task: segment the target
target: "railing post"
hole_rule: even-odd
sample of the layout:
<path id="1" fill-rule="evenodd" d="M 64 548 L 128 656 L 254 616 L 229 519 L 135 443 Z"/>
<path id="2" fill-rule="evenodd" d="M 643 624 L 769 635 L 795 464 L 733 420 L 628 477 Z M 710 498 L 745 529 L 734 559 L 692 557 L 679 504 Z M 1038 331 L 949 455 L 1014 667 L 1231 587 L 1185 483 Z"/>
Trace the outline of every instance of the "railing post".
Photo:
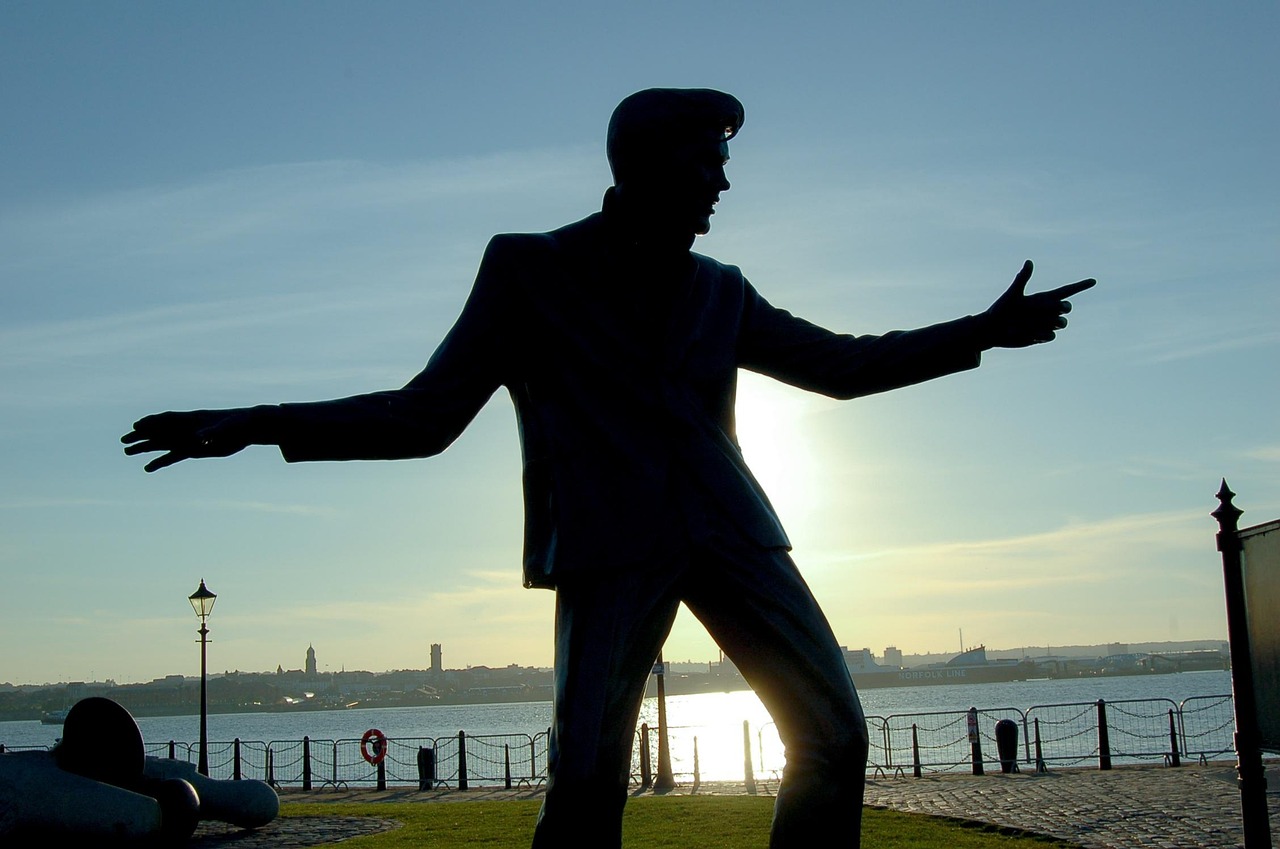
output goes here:
<path id="1" fill-rule="evenodd" d="M 695 735 L 693 741 L 693 789 L 696 791 L 700 786 L 700 768 L 698 748 L 698 741 Z"/>
<path id="2" fill-rule="evenodd" d="M 749 721 L 743 720 L 743 727 L 744 761 L 744 783 L 747 794 L 755 795 L 757 790 L 753 772 Z"/>
<path id="3" fill-rule="evenodd" d="M 530 737 L 529 747 L 530 753 L 530 774 L 529 778 L 532 785 L 536 780 L 536 748 L 534 738 Z"/>
<path id="4" fill-rule="evenodd" d="M 274 751 L 268 746 L 266 753 L 266 782 L 273 787 L 277 787 L 274 775 Z"/>
<path id="5" fill-rule="evenodd" d="M 984 775 L 983 759 L 981 747 L 981 738 L 978 723 L 978 715 L 976 707 L 971 707 L 968 712 L 967 720 L 969 740 L 971 747 L 972 775 L 979 776 Z"/>
<path id="6" fill-rule="evenodd" d="M 385 759 L 379 760 L 376 766 L 376 789 L 379 791 L 384 791 L 387 789 L 386 780 L 386 764 Z"/>
<path id="7" fill-rule="evenodd" d="M 309 736 L 304 736 L 303 741 L 303 766 L 302 789 L 309 792 L 312 788 L 311 757 Z"/>
<path id="8" fill-rule="evenodd" d="M 176 759 L 176 744 L 174 740 L 170 740 L 168 746 L 168 755 L 169 759 Z"/>
<path id="9" fill-rule="evenodd" d="M 1047 773 L 1047 768 L 1043 757 L 1041 739 L 1039 717 L 1034 718 L 1034 733 L 1035 737 L 1034 742 L 1036 770 L 1037 773 Z"/>
<path id="10" fill-rule="evenodd" d="M 1233 504 L 1234 495 L 1223 478 L 1217 497 L 1221 505 L 1211 514 L 1218 522 L 1217 546 L 1222 558 L 1235 725 L 1234 743 L 1237 757 L 1236 772 L 1241 801 L 1245 849 L 1263 849 L 1272 845 L 1266 789 L 1267 783 L 1261 755 L 1252 652 L 1247 622 L 1243 567 L 1243 546 L 1238 526 L 1242 511 Z"/>
<path id="11" fill-rule="evenodd" d="M 1107 723 L 1105 700 L 1099 699 L 1097 703 L 1098 731 L 1099 757 L 1099 770 L 1108 770 L 1112 768 L 1109 740 L 1109 731 Z"/>
<path id="12" fill-rule="evenodd" d="M 466 736 L 464 731 L 460 730 L 458 734 L 459 752 L 459 774 L 458 789 L 464 791 L 468 789 L 466 747 Z"/>
<path id="13" fill-rule="evenodd" d="M 1180 767 L 1180 756 L 1178 738 L 1173 709 L 1169 709 L 1168 713 L 1171 751 L 1170 756 L 1170 764 L 1174 767 Z"/>
<path id="14" fill-rule="evenodd" d="M 641 788 L 648 790 L 652 785 L 652 777 L 650 761 L 649 734 L 649 727 L 647 723 L 642 723 L 641 728 L 640 766 L 641 770 Z"/>
<path id="15" fill-rule="evenodd" d="M 504 744 L 505 778 L 505 789 L 510 790 L 512 786 L 511 759 L 510 748 L 510 744 Z"/>
<path id="16" fill-rule="evenodd" d="M 233 780 L 238 781 L 242 779 L 241 762 L 241 743 L 240 738 L 236 737 L 233 742 Z"/>
<path id="17" fill-rule="evenodd" d="M 913 776 L 916 778 L 922 778 L 922 768 L 919 750 L 918 737 L 918 724 L 912 723 L 912 746 L 913 768 Z"/>

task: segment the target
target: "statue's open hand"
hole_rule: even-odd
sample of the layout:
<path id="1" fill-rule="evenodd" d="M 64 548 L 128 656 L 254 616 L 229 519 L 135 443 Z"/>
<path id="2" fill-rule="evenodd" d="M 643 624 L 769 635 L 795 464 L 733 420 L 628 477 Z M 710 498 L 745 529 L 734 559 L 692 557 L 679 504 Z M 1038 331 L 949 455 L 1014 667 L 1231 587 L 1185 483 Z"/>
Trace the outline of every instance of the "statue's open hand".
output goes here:
<path id="1" fill-rule="evenodd" d="M 134 423 L 132 431 L 120 439 L 126 444 L 125 453 L 129 455 L 161 451 L 166 453 L 146 464 L 145 471 L 152 472 L 189 458 L 224 457 L 237 453 L 254 442 L 253 408 L 222 410 L 204 410 L 184 412 L 166 412 L 145 417 Z"/>
<path id="2" fill-rule="evenodd" d="M 1095 285 L 1097 280 L 1087 279 L 1048 291 L 1027 295 L 1025 290 L 1033 269 L 1032 261 L 1027 260 L 1009 288 L 982 316 L 986 323 L 987 341 L 991 347 L 1024 347 L 1053 340 L 1057 331 L 1067 327 L 1066 314 L 1071 311 L 1071 304 L 1066 299 Z"/>

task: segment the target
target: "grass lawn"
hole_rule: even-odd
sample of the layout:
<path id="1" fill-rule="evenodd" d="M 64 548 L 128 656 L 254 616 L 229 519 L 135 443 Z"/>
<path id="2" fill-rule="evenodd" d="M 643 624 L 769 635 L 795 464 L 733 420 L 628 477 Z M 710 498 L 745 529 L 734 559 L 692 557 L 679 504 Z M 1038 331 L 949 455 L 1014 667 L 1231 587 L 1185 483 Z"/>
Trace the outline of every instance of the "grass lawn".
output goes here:
<path id="1" fill-rule="evenodd" d="M 361 816 L 397 820 L 402 827 L 383 834 L 354 838 L 341 844 L 348 849 L 404 849 L 428 846 L 437 849 L 477 846 L 523 849 L 529 845 L 539 806 L 538 801 L 478 801 L 435 803 L 288 803 L 282 806 L 282 816 Z M 629 800 L 624 819 L 624 843 L 627 849 L 663 849 L 667 847 L 710 849 L 766 849 L 774 799 L 765 797 L 683 797 L 643 798 Z M 862 846 L 866 849 L 1044 849 L 1049 846 L 1066 847 L 1072 845 L 1047 839 L 1008 834 L 996 829 L 931 817 L 868 809 L 864 817 Z"/>

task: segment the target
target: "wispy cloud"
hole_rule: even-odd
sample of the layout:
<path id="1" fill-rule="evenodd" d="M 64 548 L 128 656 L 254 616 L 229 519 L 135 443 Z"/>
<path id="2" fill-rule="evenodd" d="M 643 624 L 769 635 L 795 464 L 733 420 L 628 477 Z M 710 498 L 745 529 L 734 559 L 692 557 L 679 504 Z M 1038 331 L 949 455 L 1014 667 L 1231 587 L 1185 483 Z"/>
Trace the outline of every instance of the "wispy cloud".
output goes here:
<path id="1" fill-rule="evenodd" d="M 1164 513 L 1139 514 L 1069 525 L 1048 532 L 980 540 L 960 540 L 917 546 L 904 546 L 862 553 L 830 553 L 807 559 L 827 571 L 856 565 L 861 569 L 891 566 L 899 576 L 910 575 L 913 591 L 983 593 L 997 588 L 1018 589 L 1049 587 L 1066 583 L 1097 583 L 1110 580 L 1129 569 L 1123 552 L 1142 552 L 1145 562 L 1152 550 L 1181 549 L 1202 543 L 1206 535 L 1203 512 L 1177 511 Z M 1035 564 L 1034 570 L 1028 571 L 1023 564 Z"/>
<path id="2" fill-rule="evenodd" d="M 1260 446 L 1243 452 L 1243 456 L 1253 459 L 1265 462 L 1280 462 L 1280 444 L 1275 445 L 1270 445 Z"/>

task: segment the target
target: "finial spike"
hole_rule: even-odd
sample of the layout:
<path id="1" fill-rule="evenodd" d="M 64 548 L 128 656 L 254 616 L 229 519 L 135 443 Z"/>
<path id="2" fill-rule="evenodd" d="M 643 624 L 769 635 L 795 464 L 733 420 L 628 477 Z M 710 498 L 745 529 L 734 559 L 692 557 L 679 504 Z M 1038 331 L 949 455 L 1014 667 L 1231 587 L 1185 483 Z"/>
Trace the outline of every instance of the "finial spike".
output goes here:
<path id="1" fill-rule="evenodd" d="M 1233 534 L 1237 531 L 1237 522 L 1243 512 L 1234 505 L 1232 500 L 1236 494 L 1230 490 L 1224 477 L 1216 497 L 1221 502 L 1219 507 L 1214 511 L 1210 515 L 1218 521 L 1221 531 Z"/>

